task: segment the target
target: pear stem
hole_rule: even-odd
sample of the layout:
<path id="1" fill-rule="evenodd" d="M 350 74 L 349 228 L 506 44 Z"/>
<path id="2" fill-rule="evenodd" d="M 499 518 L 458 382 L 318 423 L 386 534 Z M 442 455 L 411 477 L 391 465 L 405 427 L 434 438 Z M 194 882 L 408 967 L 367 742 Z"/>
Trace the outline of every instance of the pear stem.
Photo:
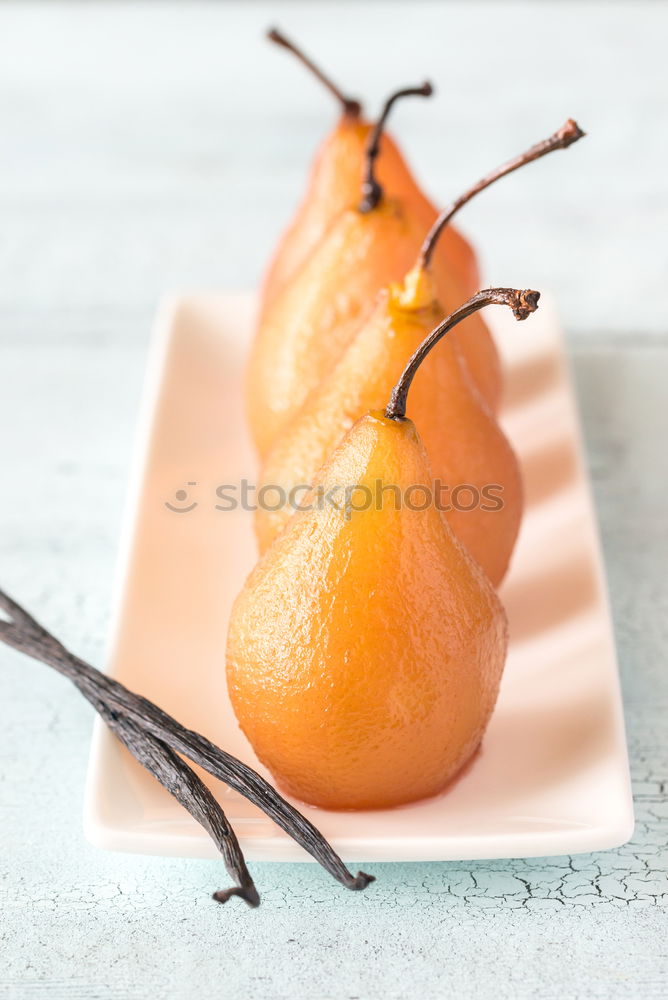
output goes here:
<path id="1" fill-rule="evenodd" d="M 531 147 L 526 151 L 493 170 L 460 196 L 444 209 L 434 223 L 425 240 L 421 249 L 418 264 L 423 267 L 429 266 L 434 250 L 441 233 L 457 212 L 477 194 L 501 178 L 530 163 L 556 150 L 565 149 L 585 135 L 573 119 L 568 119 L 560 129 L 547 139 L 542 141 Z"/>
<path id="2" fill-rule="evenodd" d="M 420 366 L 434 346 L 455 326 L 474 313 L 486 306 L 494 304 L 505 305 L 512 309 L 514 315 L 517 320 L 524 320 L 537 309 L 540 293 L 532 290 L 519 290 L 511 288 L 493 288 L 480 291 L 436 326 L 411 356 L 392 392 L 385 413 L 386 418 L 400 421 L 405 418 L 408 392 L 414 377 Z"/>
<path id="3" fill-rule="evenodd" d="M 357 100 L 346 96 L 340 89 L 299 47 L 275 27 L 267 31 L 267 38 L 276 44 L 281 46 L 291 52 L 325 87 L 336 99 L 341 105 L 344 114 L 353 118 L 357 118 L 361 115 L 362 107 L 361 103 Z"/>
<path id="4" fill-rule="evenodd" d="M 359 206 L 360 212 L 365 213 L 372 211 L 378 204 L 382 198 L 383 192 L 375 176 L 376 161 L 380 151 L 380 144 L 386 122 L 392 108 L 398 99 L 409 96 L 420 96 L 427 97 L 432 95 L 433 91 L 432 83 L 426 81 L 419 87 L 401 89 L 390 95 L 386 102 L 370 136 L 365 156 L 365 172 L 362 187 L 363 198 Z"/>

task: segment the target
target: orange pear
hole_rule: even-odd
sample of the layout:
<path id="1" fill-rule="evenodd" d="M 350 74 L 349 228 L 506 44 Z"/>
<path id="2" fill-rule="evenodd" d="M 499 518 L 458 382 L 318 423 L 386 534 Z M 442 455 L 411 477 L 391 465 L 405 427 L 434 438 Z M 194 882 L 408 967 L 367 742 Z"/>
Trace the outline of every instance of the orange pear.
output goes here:
<path id="1" fill-rule="evenodd" d="M 264 458 L 315 386 L 327 374 L 373 310 L 373 300 L 380 289 L 403 279 L 419 252 L 422 266 L 430 266 L 439 301 L 446 312 L 471 291 L 461 293 L 454 270 L 445 266 L 440 243 L 449 232 L 451 219 L 471 198 L 498 179 L 554 150 L 567 148 L 584 134 L 570 118 L 554 135 L 496 169 L 449 205 L 433 224 L 425 239 L 424 213 L 416 210 L 416 199 L 384 194 L 373 173 L 375 143 L 369 145 L 363 206 L 350 208 L 341 214 L 294 279 L 283 290 L 261 322 L 250 356 L 247 377 L 247 409 L 253 436 L 260 456 Z M 483 318 L 475 316 L 455 336 L 474 383 L 494 411 L 498 407 L 501 375 L 497 352 Z M 379 138 L 387 112 L 387 107 L 374 134 Z M 375 195 L 369 204 L 369 191 Z"/>
<path id="2" fill-rule="evenodd" d="M 328 76 L 292 41 L 275 28 L 268 32 L 269 39 L 294 54 L 336 99 L 341 109 L 340 118 L 322 143 L 314 158 L 305 194 L 292 220 L 281 238 L 266 272 L 261 293 L 261 309 L 265 310 L 302 266 L 323 238 L 330 226 L 342 212 L 359 201 L 365 157 L 374 125 L 363 116 L 361 102 L 344 94 Z M 382 133 L 377 159 L 378 180 L 381 186 L 395 192 L 406 192 L 413 196 L 420 195 L 409 168 L 395 142 L 389 134 Z M 425 197 L 423 209 L 428 220 L 425 230 L 437 215 Z M 458 250 L 464 255 L 464 240 L 453 231 Z"/>
<path id="3" fill-rule="evenodd" d="M 432 469 L 415 424 L 404 415 L 410 383 L 432 343 L 412 359 L 392 393 L 387 410 L 364 414 L 351 428 L 321 470 L 308 499 L 252 571 L 233 607 L 227 643 L 227 683 L 238 722 L 262 761 L 285 791 L 324 809 L 373 809 L 399 805 L 441 792 L 478 749 L 495 704 L 507 650 L 507 620 L 492 585 L 455 536 L 434 501 Z M 530 293 L 492 289 L 458 310 L 458 318 L 488 302 L 505 302 L 520 318 L 533 308 Z M 454 317 L 443 323 L 441 333 L 456 321 Z"/>
<path id="4" fill-rule="evenodd" d="M 366 146 L 366 173 L 358 179 L 356 198 L 346 210 L 341 212 L 294 277 L 286 283 L 262 314 L 249 359 L 246 384 L 248 418 L 258 452 L 263 455 L 303 401 L 310 388 L 317 383 L 350 341 L 362 317 L 373 306 L 373 296 L 387 281 L 387 274 L 402 276 L 410 266 L 425 231 L 410 209 L 410 201 L 400 194 L 385 197 L 376 173 L 385 122 L 394 103 L 405 96 L 431 94 L 430 84 L 396 91 L 388 100 Z M 343 284 L 338 278 L 342 273 L 347 277 Z"/>
<path id="5" fill-rule="evenodd" d="M 339 214 L 358 202 L 364 166 L 375 125 L 364 117 L 360 101 L 348 96 L 291 40 L 275 28 L 268 31 L 268 38 L 289 51 L 316 77 L 335 98 L 341 109 L 340 118 L 315 155 L 304 197 L 293 219 L 280 239 L 265 276 L 260 298 L 263 312 L 308 258 Z M 437 210 L 420 188 L 396 143 L 386 131 L 379 138 L 376 168 L 378 182 L 381 187 L 412 202 L 425 233 L 439 214 Z M 477 262 L 473 248 L 454 226 L 450 226 L 437 250 L 444 267 L 453 273 L 458 287 L 471 294 L 479 285 Z"/>
<path id="6" fill-rule="evenodd" d="M 312 392 L 270 452 L 260 475 L 260 499 L 267 498 L 255 512 L 255 528 L 260 552 L 264 552 L 290 519 L 310 485 L 345 433 L 368 410 L 380 409 L 408 359 L 443 316 L 428 269 L 418 266 L 402 285 L 394 286 L 382 293 L 374 311 L 329 374 Z M 500 583 L 508 567 L 520 525 L 523 505 L 521 476 L 517 459 L 511 446 L 473 382 L 452 333 L 419 369 L 412 397 L 413 414 L 422 436 L 439 489 L 445 517 L 458 537 L 496 586 Z M 477 317 L 471 312 L 469 322 Z"/>

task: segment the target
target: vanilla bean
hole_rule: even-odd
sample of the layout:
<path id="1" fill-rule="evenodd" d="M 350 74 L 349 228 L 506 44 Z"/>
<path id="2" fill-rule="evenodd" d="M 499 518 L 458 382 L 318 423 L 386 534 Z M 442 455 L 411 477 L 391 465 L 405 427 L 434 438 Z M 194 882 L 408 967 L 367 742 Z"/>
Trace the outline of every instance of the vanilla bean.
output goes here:
<path id="1" fill-rule="evenodd" d="M 134 720 L 111 710 L 101 697 L 77 684 L 80 690 L 104 720 L 107 726 L 143 767 L 151 773 L 209 834 L 221 853 L 228 873 L 238 884 L 234 887 L 216 892 L 213 897 L 220 902 L 225 902 L 233 895 L 238 895 L 252 907 L 259 906 L 260 898 L 246 865 L 238 840 L 221 807 L 193 770 L 173 751 L 153 735 L 144 731 Z M 38 651 L 50 648 L 54 655 L 62 648 L 59 642 L 47 633 L 14 602 L 0 591 L 0 607 L 11 615 L 13 623 L 0 620 L 0 637 L 16 648 L 32 656 L 38 655 Z M 20 646 L 15 628 L 19 620 L 24 628 L 24 643 Z"/>
<path id="2" fill-rule="evenodd" d="M 72 654 L 20 606 L 0 589 L 0 609 L 4 609 L 12 621 L 0 621 L 0 638 L 12 647 L 45 663 L 71 679 L 90 701 L 102 701 L 109 711 L 134 720 L 140 728 L 163 742 L 173 750 L 181 753 L 254 803 L 309 853 L 336 879 L 348 889 L 363 890 L 375 878 L 362 872 L 353 876 L 333 849 L 313 824 L 288 802 L 264 779 L 253 769 L 219 748 L 204 736 L 185 727 L 149 700 L 132 692 L 119 682 L 110 678 Z"/>
<path id="3" fill-rule="evenodd" d="M 260 897 L 248 870 L 238 840 L 221 807 L 209 790 L 191 768 L 163 742 L 144 730 L 133 720 L 111 711 L 103 701 L 86 694 L 90 702 L 111 730 L 141 765 L 153 775 L 163 786 L 193 817 L 206 831 L 219 849 L 229 874 L 237 882 L 236 886 L 215 892 L 212 898 L 223 903 L 233 896 L 239 896 L 252 907 L 260 906 Z"/>

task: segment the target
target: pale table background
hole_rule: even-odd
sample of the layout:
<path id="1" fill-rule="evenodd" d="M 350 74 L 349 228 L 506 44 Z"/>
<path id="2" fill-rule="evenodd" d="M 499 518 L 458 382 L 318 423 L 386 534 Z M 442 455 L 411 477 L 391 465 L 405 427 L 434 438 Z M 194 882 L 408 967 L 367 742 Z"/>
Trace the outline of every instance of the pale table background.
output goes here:
<path id="1" fill-rule="evenodd" d="M 667 6 L 663 3 L 405 3 L 0 3 L 0 580 L 81 654 L 102 663 L 119 526 L 150 323 L 157 300 L 166 289 L 251 287 L 302 184 L 305 162 L 334 114 L 326 96 L 284 54 L 261 43 L 261 29 L 274 21 L 304 40 L 342 82 L 378 103 L 389 88 L 432 76 L 438 98 L 399 107 L 393 123 L 432 192 L 443 201 L 491 166 L 575 116 L 591 135 L 585 143 L 505 182 L 466 210 L 461 222 L 483 248 L 489 282 L 551 288 L 557 293 L 569 336 L 607 560 L 621 663 L 638 823 L 632 844 L 600 855 L 488 863 L 373 865 L 378 882 L 364 895 L 346 894 L 313 865 L 253 865 L 264 903 L 259 912 L 209 901 L 222 876 L 214 863 L 114 855 L 91 849 L 81 837 L 81 806 L 92 713 L 72 688 L 46 670 L 0 648 L 0 997 L 116 998 L 401 998 L 414 995 L 489 998 L 647 998 L 668 996 L 668 897 L 667 570 L 666 462 L 668 357 Z"/>

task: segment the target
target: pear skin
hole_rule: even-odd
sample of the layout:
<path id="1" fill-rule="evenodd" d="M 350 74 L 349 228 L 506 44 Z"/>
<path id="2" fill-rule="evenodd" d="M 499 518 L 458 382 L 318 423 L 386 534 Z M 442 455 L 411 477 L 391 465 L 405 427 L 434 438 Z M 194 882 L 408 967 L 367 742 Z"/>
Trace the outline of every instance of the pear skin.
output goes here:
<path id="1" fill-rule="evenodd" d="M 251 351 L 246 374 L 247 417 L 259 456 L 264 457 L 312 390 L 332 368 L 372 309 L 377 292 L 392 281 L 401 279 L 414 262 L 422 232 L 417 233 L 410 216 L 397 201 L 386 199 L 370 213 L 363 213 L 354 208 L 343 213 L 308 259 L 305 265 L 277 298 L 259 326 Z"/>
<path id="2" fill-rule="evenodd" d="M 395 143 L 383 133 L 378 137 L 378 155 L 369 159 L 369 140 L 376 128 L 347 113 L 325 143 L 313 169 L 307 194 L 272 262 L 261 299 L 259 320 L 249 360 L 246 384 L 247 413 L 256 449 L 262 458 L 306 398 L 310 390 L 331 367 L 368 314 L 381 288 L 401 280 L 415 261 L 423 241 L 439 214 L 418 186 Z M 463 237 L 450 224 L 440 235 L 432 257 L 432 268 L 441 301 L 448 309 L 469 296 L 479 286 L 475 255 Z M 475 336 L 463 336 L 461 349 L 476 384 L 493 409 L 498 408 L 502 387 L 502 373 L 496 346 L 482 319 L 477 315 L 467 322 L 475 326 Z M 371 161 L 374 165 L 374 180 L 380 199 L 370 210 L 362 210 L 362 182 Z"/>
<path id="3" fill-rule="evenodd" d="M 498 167 L 480 180 L 447 207 L 435 222 L 435 211 L 408 172 L 403 178 L 406 183 L 401 195 L 403 212 L 417 230 L 422 225 L 430 232 L 420 250 L 420 263 L 425 264 L 430 258 L 440 301 L 447 310 L 478 286 L 475 259 L 462 240 L 450 227 L 452 218 L 462 206 L 491 184 L 523 166 L 559 149 L 566 149 L 586 135 L 573 119 L 568 119 L 554 134 Z M 501 402 L 503 375 L 499 356 L 492 336 L 481 318 L 477 315 L 467 321 L 468 329 L 459 330 L 453 337 L 460 342 L 460 349 L 474 383 L 493 411 L 497 412 Z M 392 273 L 389 265 L 385 281 L 374 288 L 374 280 L 369 282 L 368 292 L 371 297 L 382 285 L 400 280 L 400 276 Z M 250 399 L 250 411 L 257 407 L 256 423 L 263 422 L 262 401 Z M 307 321 L 305 336 L 309 336 L 311 327 Z M 375 253 L 382 255 L 383 247 L 377 247 Z M 382 186 L 376 185 L 378 193 L 382 194 Z M 362 268 L 365 262 L 362 258 L 358 263 Z M 344 267 L 341 277 L 346 278 Z M 316 352 L 321 349 L 316 342 Z M 469 335 L 475 328 L 475 336 Z"/>
<path id="4" fill-rule="evenodd" d="M 338 216 L 360 200 L 364 154 L 373 125 L 357 116 L 344 114 L 318 149 L 311 169 L 305 194 L 291 222 L 281 238 L 267 270 L 260 295 L 263 311 L 267 309 L 293 277 L 297 274 Z M 388 133 L 381 138 L 381 152 L 378 159 L 379 182 L 389 190 L 401 193 L 410 181 L 410 171 L 394 141 Z"/>
<path id="5" fill-rule="evenodd" d="M 264 277 L 260 295 L 260 324 L 281 292 L 298 273 L 339 216 L 359 201 L 365 151 L 373 125 L 357 116 L 345 113 L 317 151 L 310 173 L 306 193 L 291 222 L 280 239 Z M 481 285 L 476 255 L 472 244 L 451 224 L 443 234 L 434 255 L 434 267 L 441 300 L 452 304 L 474 293 Z M 419 232 L 426 234 L 438 216 L 437 209 L 415 181 L 414 176 L 392 137 L 384 133 L 378 160 L 378 179 L 381 187 L 412 206 Z M 482 320 L 478 317 L 476 337 L 462 336 L 460 347 L 475 383 L 494 412 L 499 408 L 502 390 L 502 375 L 499 354 L 491 334 Z"/>
<path id="6" fill-rule="evenodd" d="M 260 457 L 266 456 L 273 444 L 304 403 L 309 393 L 333 367 L 373 309 L 376 297 L 382 288 L 402 280 L 415 261 L 424 232 L 403 202 L 387 198 L 373 211 L 366 214 L 352 208 L 342 214 L 296 276 L 277 297 L 259 325 L 251 350 L 246 375 L 246 409 L 253 439 Z M 469 292 L 458 294 L 452 277 L 444 281 L 440 258 L 434 257 L 433 268 L 434 280 L 440 296 L 446 284 L 449 298 L 440 298 L 446 310 L 467 296 Z M 483 340 L 489 332 L 481 318 L 475 315 L 464 322 L 459 339 Z"/>
<path id="7" fill-rule="evenodd" d="M 433 474 L 413 422 L 366 414 L 352 428 L 322 470 L 312 495 L 313 509 L 298 511 L 252 572 L 232 608 L 227 649 L 227 680 L 235 715 L 258 756 L 286 792 L 314 805 L 331 809 L 375 809 L 399 805 L 439 793 L 476 752 L 494 707 L 507 651 L 507 618 L 490 582 L 455 537 L 439 511 L 432 505 L 397 503 L 392 489 L 383 492 L 383 501 L 364 506 L 367 490 L 374 494 L 379 482 L 414 497 L 432 488 Z M 347 507 L 339 492 L 340 509 L 317 502 L 317 496 L 350 484 L 358 484 Z"/>

